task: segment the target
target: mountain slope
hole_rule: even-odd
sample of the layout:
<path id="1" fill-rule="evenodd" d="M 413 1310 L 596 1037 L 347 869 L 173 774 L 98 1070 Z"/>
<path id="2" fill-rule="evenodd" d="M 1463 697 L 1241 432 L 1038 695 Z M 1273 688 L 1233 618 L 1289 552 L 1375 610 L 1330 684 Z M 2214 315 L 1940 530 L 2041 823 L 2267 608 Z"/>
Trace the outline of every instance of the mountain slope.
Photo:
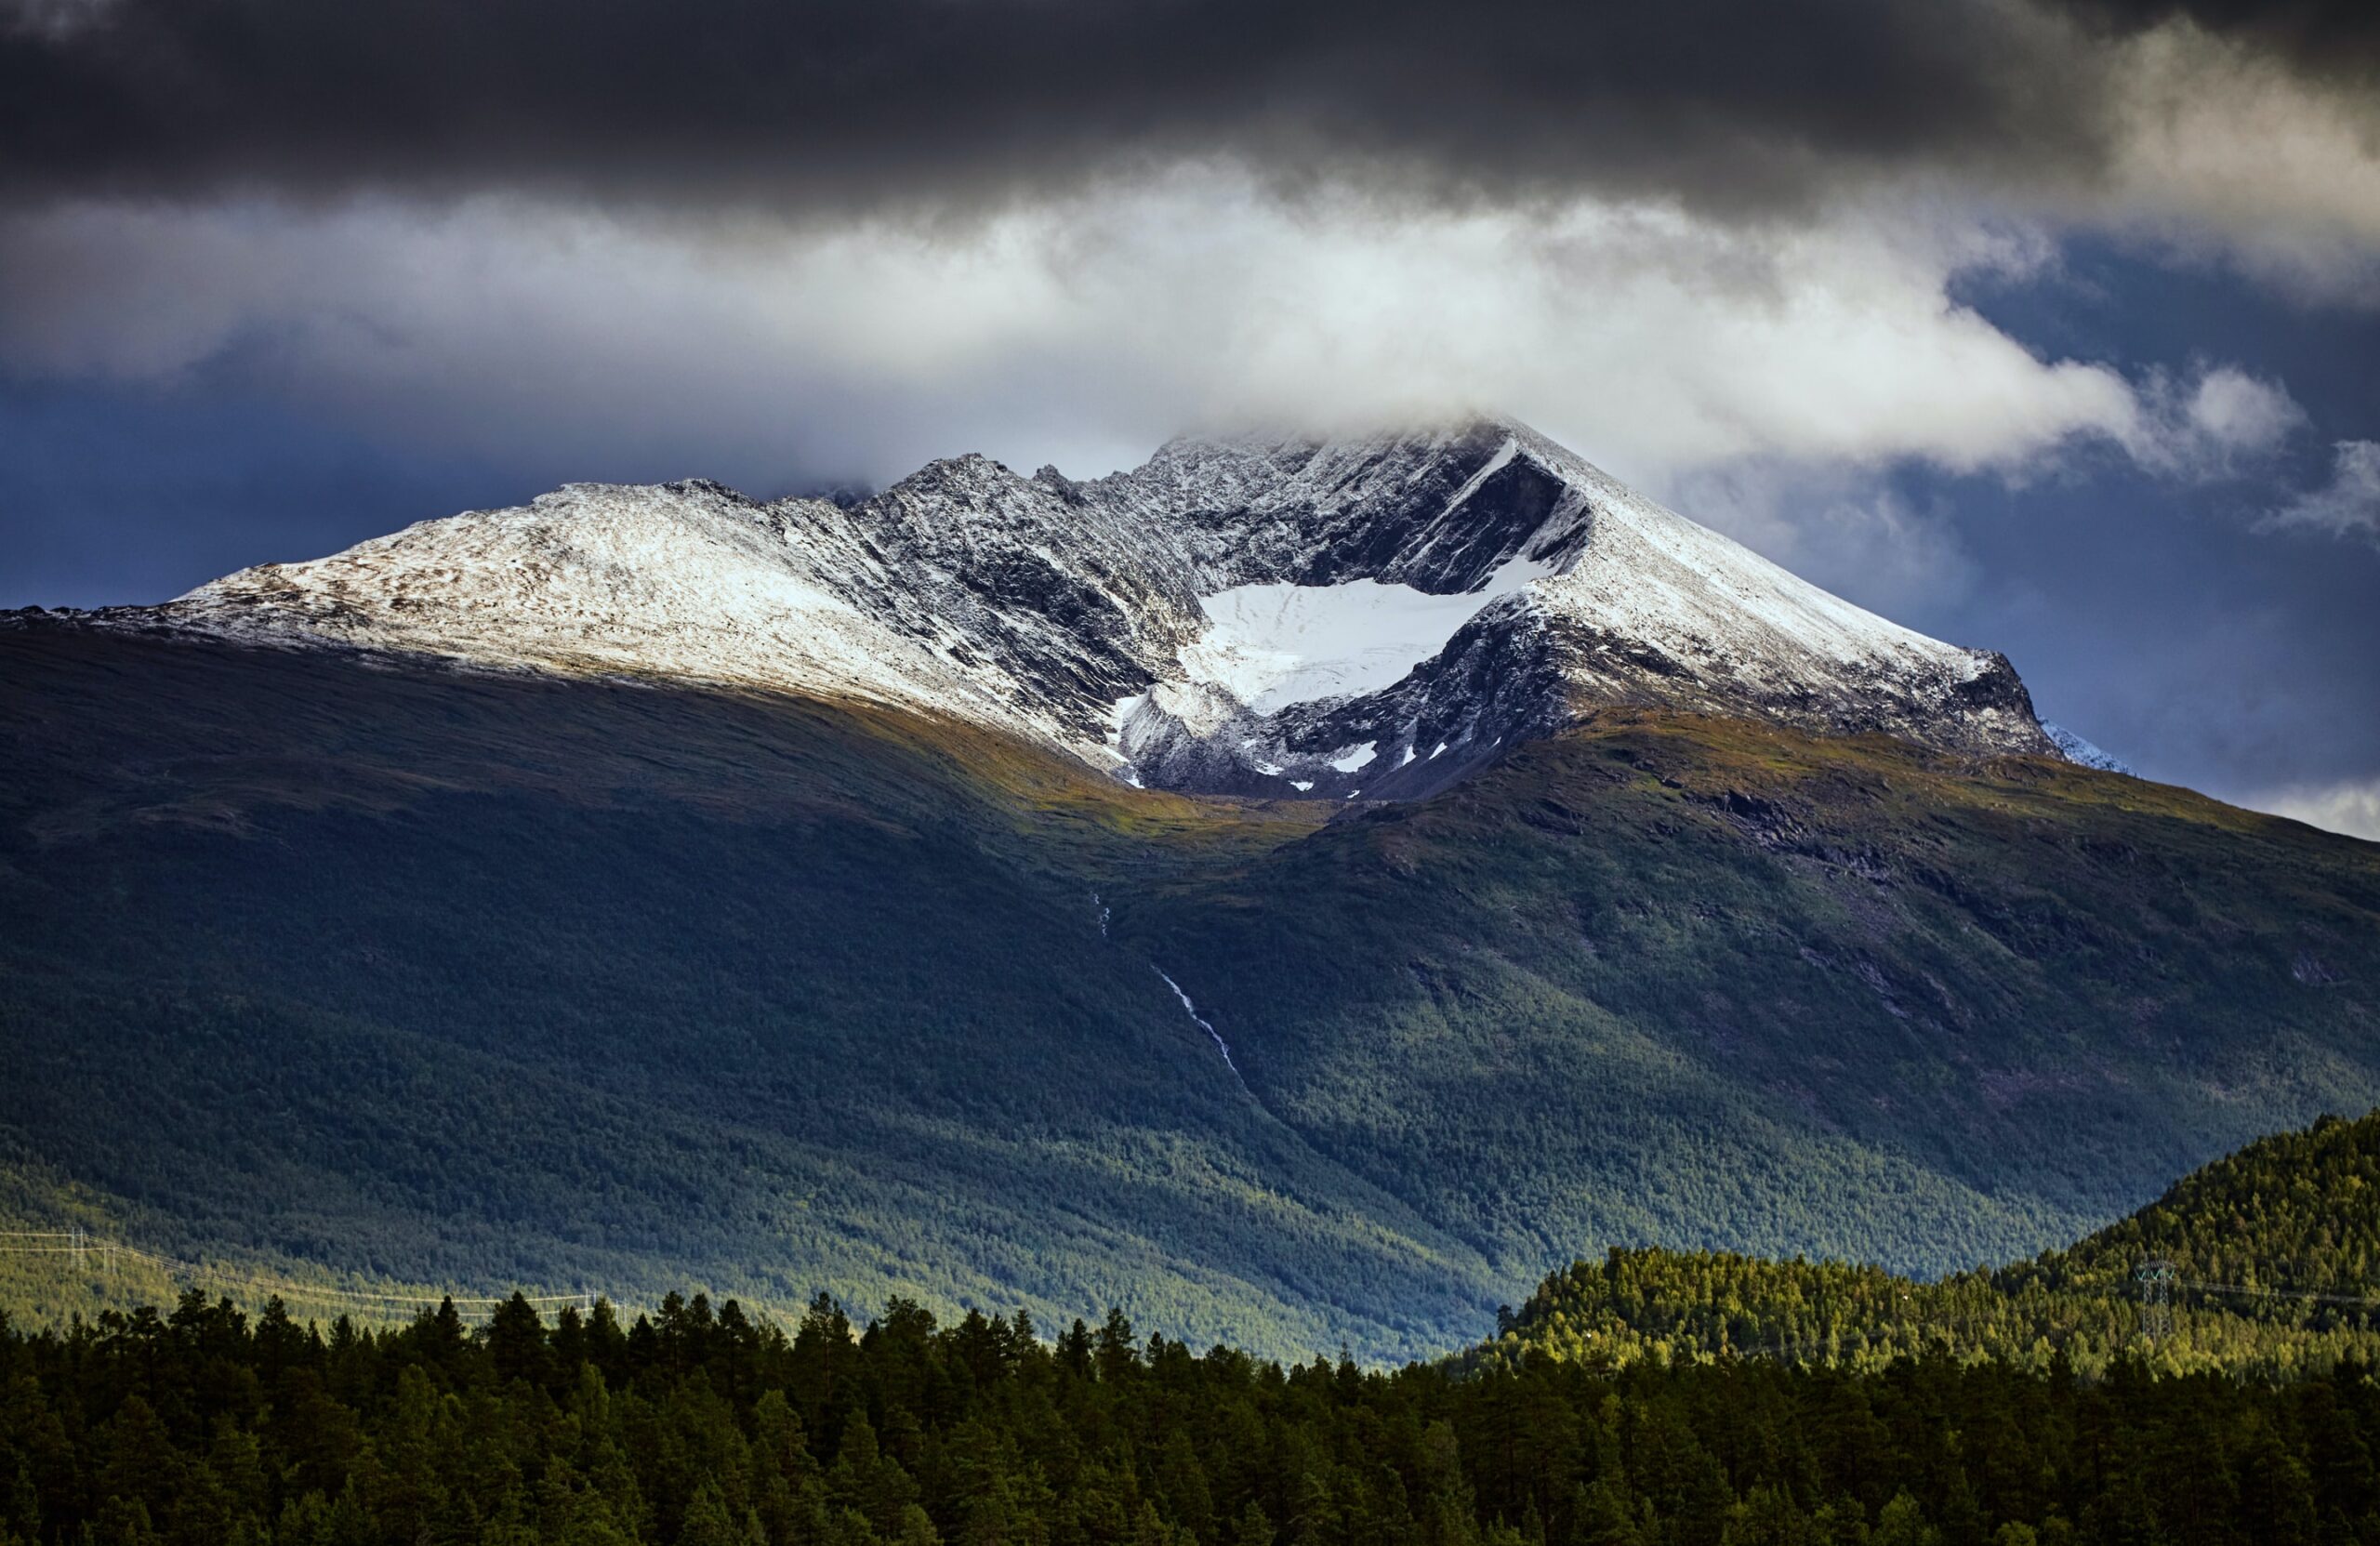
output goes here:
<path id="1" fill-rule="evenodd" d="M 762 1304 L 793 1304 L 822 1286 L 865 1304 L 892 1292 L 1062 1314 L 1112 1300 L 1175 1336 L 1391 1356 L 1448 1348 L 1585 1241 L 1827 1251 L 1927 1272 L 2025 1255 L 2133 1208 L 2186 1166 L 2320 1111 L 2380 1102 L 2380 849 L 2044 758 L 1990 759 L 1663 711 L 1606 711 L 1416 803 L 1197 799 L 1128 787 L 1033 741 L 866 702 L 484 668 L 33 617 L 0 625 L 0 1139 L 137 1240 L 242 1263 L 319 1263 L 353 1281 L 656 1291 L 694 1276 Z"/>
<path id="2" fill-rule="evenodd" d="M 1882 738 L 1814 738 L 1744 721 L 1608 710 L 1425 801 L 1368 807 L 1239 871 L 1173 879 L 1117 913 L 1121 936 L 1145 938 L 1223 1030 L 1270 1103 L 1329 1154 L 1372 1177 L 1467 1177 L 1482 1151 L 1499 1156 L 1498 1186 L 1484 1194 L 1453 1181 L 1425 1208 L 1518 1257 L 1565 1253 L 1581 1239 L 1821 1252 L 1936 1271 L 2003 1257 L 2015 1238 L 2072 1235 L 2216 1152 L 2324 1108 L 2372 1103 L 2380 954 L 2380 851 L 2156 786 L 2028 758 L 1986 766 Z M 1698 1156 L 1718 1131 L 1739 1152 L 1771 1146 L 1777 1179 L 1757 1188 L 1704 1181 Z M 1811 1167 L 1768 1123 L 1823 1136 L 1816 1154 L 1907 1156 L 1918 1173 Z M 1417 1125 L 1415 1110 L 1461 1110 L 1461 1123 Z M 1620 1183 L 1581 1190 L 1582 1171 Z"/>
<path id="3" fill-rule="evenodd" d="M 320 1262 L 375 1283 L 529 1282 L 639 1296 L 694 1272 L 762 1303 L 797 1304 L 821 1286 L 866 1302 L 893 1291 L 1050 1310 L 1131 1294 L 1172 1322 L 1272 1346 L 1353 1335 L 1367 1346 L 1434 1340 L 1485 1291 L 1477 1255 L 1313 1155 L 1236 1087 L 1146 961 L 1103 945 L 1085 860 L 1128 842 L 1149 867 L 1175 865 L 1170 834 L 1222 851 L 1308 824 L 1196 812 L 950 725 L 935 732 L 855 707 L 543 679 L 365 669 L 329 656 L 46 630 L 4 632 L 7 785 L 0 796 L 0 1037 L 9 1050 L 0 1134 L 112 1202 L 121 1234 L 178 1254 L 250 1262 Z"/>
<path id="4" fill-rule="evenodd" d="M 2005 657 L 1938 643 L 1850 605 L 1644 497 L 1524 425 L 1489 421 L 1433 436 L 1388 436 L 1318 446 L 1300 442 L 1177 443 L 1119 484 L 1161 490 L 1194 527 L 1213 527 L 1216 550 L 1243 556 L 1222 576 L 1267 592 L 1266 579 L 1322 594 L 1384 581 L 1408 592 L 1407 607 L 1441 623 L 1443 646 L 1384 690 L 1241 714 L 1186 689 L 1158 687 L 1127 727 L 1127 747 L 1157 783 L 1263 794 L 1294 774 L 1320 793 L 1410 798 L 1445 786 L 1503 743 L 1555 732 L 1586 707 L 1624 703 L 1755 717 L 1826 733 L 1884 732 L 1926 743 L 1975 750 L 2054 752 Z M 1459 595 L 1483 603 L 1461 624 L 1424 595 Z"/>

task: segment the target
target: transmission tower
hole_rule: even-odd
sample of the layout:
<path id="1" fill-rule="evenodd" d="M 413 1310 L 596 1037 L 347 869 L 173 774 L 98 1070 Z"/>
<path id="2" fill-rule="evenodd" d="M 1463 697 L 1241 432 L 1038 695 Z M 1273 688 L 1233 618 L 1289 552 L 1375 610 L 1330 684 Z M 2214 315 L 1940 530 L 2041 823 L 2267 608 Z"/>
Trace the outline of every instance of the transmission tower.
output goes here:
<path id="1" fill-rule="evenodd" d="M 2175 1327 L 2171 1296 L 2176 1275 L 2173 1262 L 2161 1258 L 2143 1260 L 2135 1268 L 2133 1276 L 2140 1300 L 2140 1331 L 2143 1339 L 2152 1343 L 2172 1337 Z"/>

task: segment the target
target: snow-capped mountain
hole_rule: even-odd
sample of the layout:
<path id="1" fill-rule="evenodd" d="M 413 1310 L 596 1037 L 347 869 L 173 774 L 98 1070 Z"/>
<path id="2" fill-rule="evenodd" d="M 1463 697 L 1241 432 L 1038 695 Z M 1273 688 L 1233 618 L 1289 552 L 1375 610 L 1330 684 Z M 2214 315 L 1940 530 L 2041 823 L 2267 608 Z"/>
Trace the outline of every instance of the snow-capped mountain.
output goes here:
<path id="1" fill-rule="evenodd" d="M 1851 605 L 1630 490 L 1561 446 L 1511 421 L 1476 421 L 1446 429 L 1326 442 L 1252 437 L 1177 439 L 1138 469 L 1078 482 L 1048 468 L 1027 478 L 979 456 L 939 461 L 865 501 L 755 501 L 707 481 L 642 487 L 573 484 L 522 507 L 428 522 L 321 560 L 245 569 L 167 604 L 114 615 L 271 642 L 430 654 L 488 667 L 617 674 L 871 699 L 982 723 L 1045 742 L 1133 782 L 1200 791 L 1342 798 L 1421 795 L 1516 739 L 1547 733 L 1596 704 L 1658 705 L 1766 718 L 1827 733 L 1879 731 L 1952 749 L 2057 754 L 2004 656 L 1937 642 Z"/>

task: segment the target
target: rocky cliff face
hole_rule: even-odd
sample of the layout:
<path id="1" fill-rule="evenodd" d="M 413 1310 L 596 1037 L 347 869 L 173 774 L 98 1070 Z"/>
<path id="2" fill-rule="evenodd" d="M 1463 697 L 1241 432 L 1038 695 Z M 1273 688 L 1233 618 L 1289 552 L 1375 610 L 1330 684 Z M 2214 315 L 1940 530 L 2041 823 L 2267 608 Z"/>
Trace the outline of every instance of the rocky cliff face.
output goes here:
<path id="1" fill-rule="evenodd" d="M 163 607 L 112 614 L 125 625 L 188 628 L 270 642 L 428 654 L 482 667 L 671 678 L 876 700 L 962 718 L 1052 744 L 1128 781 L 1196 791 L 1337 799 L 1419 796 L 1515 741 L 1549 733 L 1596 704 L 1678 707 L 1832 733 L 1882 732 L 1945 748 L 2057 755 L 2005 658 L 1930 640 L 1848 604 L 1638 495 L 1523 425 L 1486 419 L 1440 429 L 1325 442 L 1259 438 L 1176 440 L 1135 470 L 1078 482 L 1048 468 L 1027 478 L 979 456 L 937 462 L 866 500 L 757 502 L 706 481 L 639 488 L 575 484 L 520 508 L 426 522 L 324 559 L 240 571 Z"/>

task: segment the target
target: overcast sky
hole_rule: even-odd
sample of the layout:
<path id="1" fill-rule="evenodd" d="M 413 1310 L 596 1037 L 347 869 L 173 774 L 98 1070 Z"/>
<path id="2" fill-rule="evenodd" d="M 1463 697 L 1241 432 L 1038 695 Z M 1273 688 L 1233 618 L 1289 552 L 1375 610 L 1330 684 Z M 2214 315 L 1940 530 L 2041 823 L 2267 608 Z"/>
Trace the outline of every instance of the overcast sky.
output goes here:
<path id="1" fill-rule="evenodd" d="M 311 556 L 417 519 L 521 500 L 561 481 L 714 475 L 760 494 L 895 478 L 929 458 L 972 450 L 1086 475 L 1139 460 L 1170 432 L 1202 425 L 1372 425 L 1470 407 L 1511 413 L 1812 578 L 1918 628 L 2011 654 L 2046 713 L 2158 777 L 2380 838 L 2380 25 L 2368 3 L 1673 0 L 1664 6 L 1264 0 L 683 0 L 671 6 L 520 0 L 0 0 L 0 605 L 152 601 L 248 562 Z"/>

